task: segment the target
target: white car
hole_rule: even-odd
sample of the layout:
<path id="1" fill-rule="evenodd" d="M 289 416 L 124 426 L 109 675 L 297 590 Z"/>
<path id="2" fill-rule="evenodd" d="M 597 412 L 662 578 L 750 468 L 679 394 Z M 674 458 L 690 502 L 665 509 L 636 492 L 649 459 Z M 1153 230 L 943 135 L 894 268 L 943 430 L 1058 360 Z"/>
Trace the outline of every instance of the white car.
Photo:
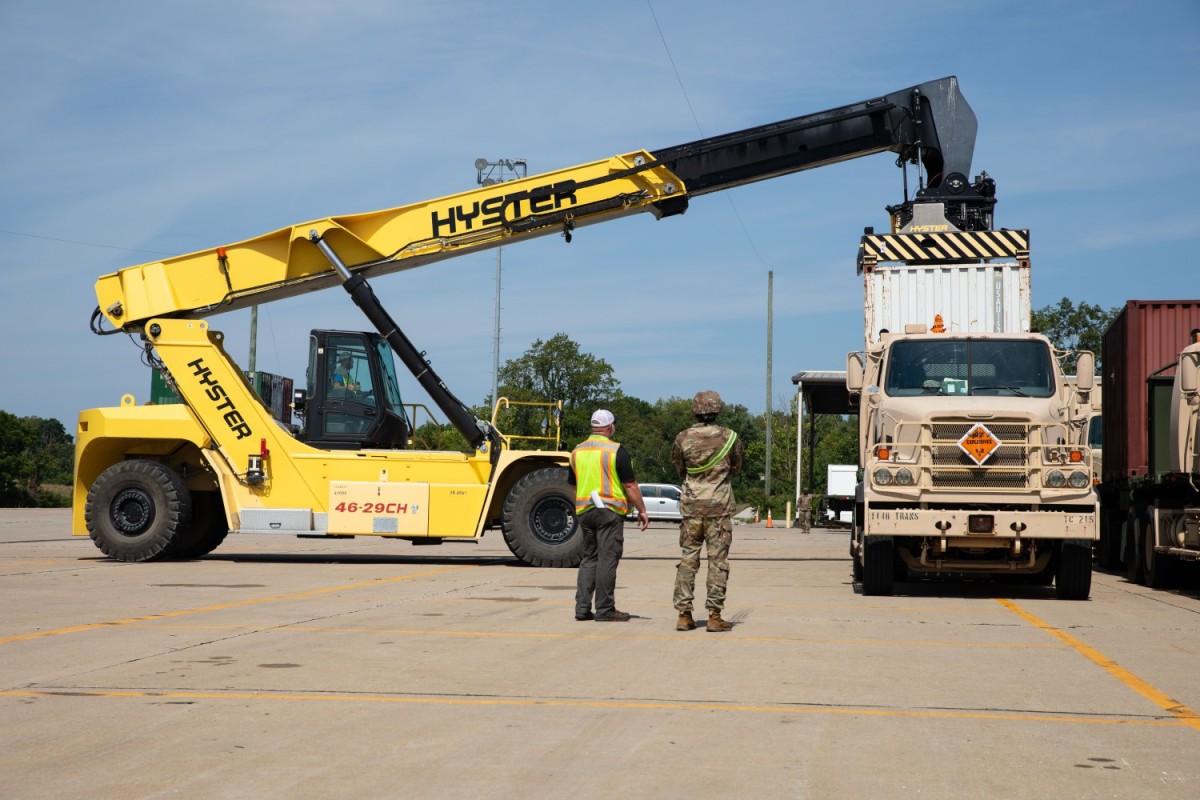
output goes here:
<path id="1" fill-rule="evenodd" d="M 639 485 L 645 504 L 648 516 L 652 520 L 669 520 L 680 521 L 682 517 L 680 510 L 681 487 L 677 485 L 648 483 Z M 631 509 L 629 517 L 636 517 L 636 509 Z"/>

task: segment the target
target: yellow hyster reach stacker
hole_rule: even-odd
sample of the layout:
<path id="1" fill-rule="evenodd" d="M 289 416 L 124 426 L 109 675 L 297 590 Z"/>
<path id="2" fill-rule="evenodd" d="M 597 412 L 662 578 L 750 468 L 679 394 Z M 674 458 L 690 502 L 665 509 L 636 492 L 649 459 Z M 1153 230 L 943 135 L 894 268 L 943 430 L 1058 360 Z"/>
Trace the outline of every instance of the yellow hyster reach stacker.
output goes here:
<path id="1" fill-rule="evenodd" d="M 231 533 L 342 537 L 372 535 L 425 543 L 474 540 L 498 526 L 513 554 L 531 566 L 577 565 L 581 547 L 564 452 L 510 449 L 502 435 L 454 396 L 374 295 L 367 279 L 547 234 L 560 233 L 569 241 L 575 228 L 648 210 L 658 218 L 682 214 L 695 196 L 874 153 L 892 151 L 901 165 L 918 164 L 919 188 L 904 205 L 939 202 L 965 227 L 976 223 L 978 209 L 994 203 L 986 182 L 968 180 L 977 123 L 953 76 L 842 107 L 664 149 L 636 151 L 575 167 L 392 209 L 321 219 L 203 251 L 134 266 L 98 278 L 92 328 L 96 333 L 127 333 L 139 338 L 151 363 L 165 372 L 183 403 L 140 406 L 127 394 L 119 406 L 82 411 L 77 430 L 73 533 L 90 536 L 107 556 L 126 561 L 197 557 L 212 551 Z M 374 326 L 375 332 L 312 330 L 305 388 L 294 399 L 305 426 L 294 432 L 275 421 L 206 319 L 213 315 L 330 287 L 340 283 Z M 410 420 L 401 398 L 393 352 L 469 444 L 472 453 L 410 449 Z"/>

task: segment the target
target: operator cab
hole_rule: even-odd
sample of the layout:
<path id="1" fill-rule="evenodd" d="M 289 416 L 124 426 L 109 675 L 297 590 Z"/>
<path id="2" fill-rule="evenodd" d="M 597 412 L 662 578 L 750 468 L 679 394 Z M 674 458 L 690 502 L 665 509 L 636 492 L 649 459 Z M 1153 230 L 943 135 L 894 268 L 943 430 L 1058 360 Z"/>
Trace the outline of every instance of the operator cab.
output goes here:
<path id="1" fill-rule="evenodd" d="M 323 330 L 313 330 L 311 333 L 306 392 L 297 392 L 295 409 L 304 416 L 305 424 L 302 439 L 313 446 L 331 449 L 401 449 L 407 445 L 411 429 L 402 401 L 391 349 L 387 342 L 376 333 Z"/>

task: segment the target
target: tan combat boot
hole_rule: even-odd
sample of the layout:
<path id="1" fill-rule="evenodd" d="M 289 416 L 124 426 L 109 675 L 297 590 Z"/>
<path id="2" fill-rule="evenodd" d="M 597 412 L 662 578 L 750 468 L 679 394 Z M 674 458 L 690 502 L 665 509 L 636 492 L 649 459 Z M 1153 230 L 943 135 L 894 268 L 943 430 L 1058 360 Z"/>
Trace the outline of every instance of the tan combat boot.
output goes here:
<path id="1" fill-rule="evenodd" d="M 706 628 L 708 632 L 726 632 L 732 630 L 732 624 L 722 619 L 718 610 L 710 613 L 709 619 Z"/>
<path id="2" fill-rule="evenodd" d="M 688 631 L 693 630 L 696 626 L 690 611 L 680 611 L 676 629 L 678 631 Z"/>

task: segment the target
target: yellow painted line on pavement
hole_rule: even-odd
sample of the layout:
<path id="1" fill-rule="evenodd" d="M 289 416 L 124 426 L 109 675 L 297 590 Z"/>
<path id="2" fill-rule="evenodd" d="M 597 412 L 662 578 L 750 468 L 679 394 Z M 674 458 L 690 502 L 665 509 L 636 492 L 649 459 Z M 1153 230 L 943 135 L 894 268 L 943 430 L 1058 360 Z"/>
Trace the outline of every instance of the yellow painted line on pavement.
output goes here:
<path id="1" fill-rule="evenodd" d="M 105 698 L 171 700 L 312 701 L 366 703 L 477 706 L 546 707 L 685 711 L 710 711 L 746 713 L 819 714 L 873 717 L 950 719 L 1166 727 L 1179 727 L 1187 723 L 1179 719 L 1086 716 L 1065 714 L 1005 712 L 862 708 L 826 706 L 758 705 L 660 701 L 578 700 L 546 698 L 411 696 L 332 693 L 155 691 L 87 690 L 62 689 L 58 690 L 0 690 L 0 697 L 85 698 Z"/>
<path id="2" fill-rule="evenodd" d="M 289 625 L 285 627 L 269 627 L 272 632 L 289 632 L 369 634 L 479 638 L 625 640 L 648 640 L 686 642 L 715 641 L 711 638 L 673 634 L 609 634 L 587 633 L 409 629 L 341 627 L 306 625 Z M 1062 649 L 1062 645 L 1049 643 L 1041 644 L 1022 642 L 977 642 L 922 640 L 888 640 L 856 638 L 738 636 L 717 641 L 763 642 L 792 644 L 892 646 L 946 648 L 1054 649 Z M 266 626 L 220 625 L 153 625 L 155 630 L 267 630 Z"/>
<path id="3" fill-rule="evenodd" d="M 476 567 L 468 564 L 349 584 L 258 598 L 215 604 L 197 608 L 172 611 L 162 613 L 69 627 L 4 637 L 0 637 L 0 645 L 50 636 L 71 634 L 118 626 L 225 610 L 253 605 L 312 597 L 337 592 L 377 586 L 464 569 Z"/>
<path id="4" fill-rule="evenodd" d="M 1071 635 L 1048 624 L 1011 601 L 1006 599 L 997 598 L 997 602 L 1034 626 L 1053 636 L 1096 664 L 1125 685 L 1174 717 L 1183 725 L 1200 731 L 1200 716 L 1193 710 L 1177 701 L 1096 650 Z"/>

